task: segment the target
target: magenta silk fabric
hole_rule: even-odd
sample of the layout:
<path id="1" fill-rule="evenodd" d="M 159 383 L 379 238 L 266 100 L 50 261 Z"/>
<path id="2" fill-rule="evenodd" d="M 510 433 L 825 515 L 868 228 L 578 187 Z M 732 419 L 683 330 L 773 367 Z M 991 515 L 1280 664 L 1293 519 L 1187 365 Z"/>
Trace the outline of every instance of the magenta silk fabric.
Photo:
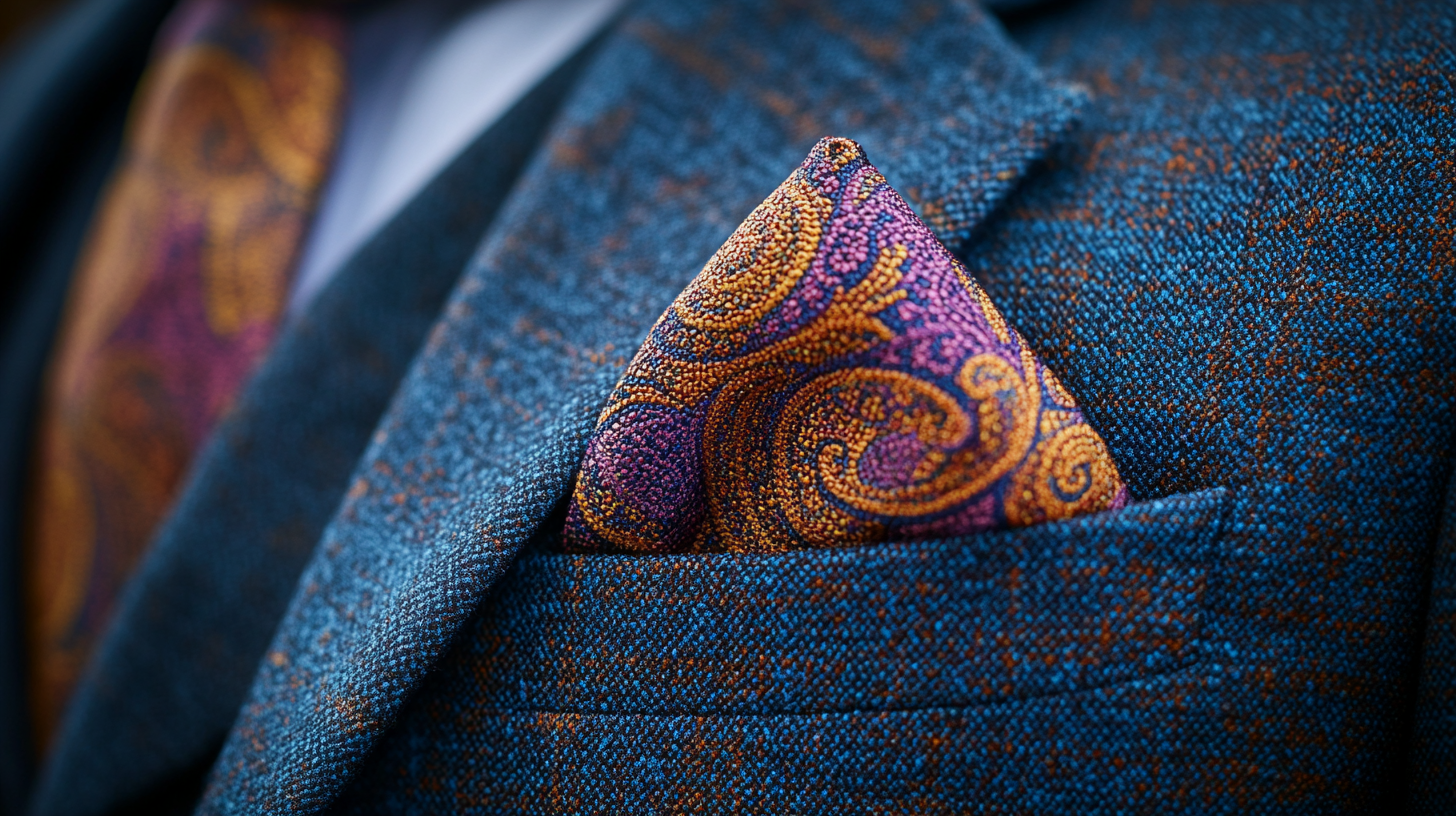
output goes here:
<path id="1" fill-rule="evenodd" d="M 1119 508 L 1128 496 L 1105 445 L 1051 371 L 1045 368 L 980 288 L 850 140 L 829 138 L 744 222 L 659 320 L 621 378 L 594 430 L 572 495 L 563 538 L 563 549 L 575 552 L 766 552 L 960 535 Z"/>

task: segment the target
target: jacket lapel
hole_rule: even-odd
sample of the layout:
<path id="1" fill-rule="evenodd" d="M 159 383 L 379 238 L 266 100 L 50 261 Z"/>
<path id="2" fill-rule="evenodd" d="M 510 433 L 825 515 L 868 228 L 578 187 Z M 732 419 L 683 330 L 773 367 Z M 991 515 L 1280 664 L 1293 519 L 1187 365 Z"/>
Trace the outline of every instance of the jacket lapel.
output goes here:
<path id="1" fill-rule="evenodd" d="M 79 689 L 36 795 L 35 813 L 105 813 L 124 800 L 140 811 L 155 810 L 150 797 L 199 786 L 247 691 L 250 680 L 320 534 L 348 486 L 350 471 L 469 257 L 531 154 L 591 50 L 591 43 L 545 79 L 480 136 L 352 259 L 299 320 L 282 334 L 275 349 L 194 466 L 194 474 L 119 605 L 115 621 Z"/>
<path id="2" fill-rule="evenodd" d="M 318 811 L 328 805 L 537 527 L 558 507 L 581 456 L 585 439 L 611 387 L 652 323 L 744 216 L 789 173 L 818 138 L 829 133 L 858 139 L 894 186 L 906 191 L 941 238 L 956 247 L 1072 120 L 1078 92 L 1048 86 L 979 7 L 946 3 L 902 9 L 874 2 L 732 2 L 708 8 L 667 0 L 645 4 L 611 36 L 459 284 L 356 469 L 352 486 L 303 575 L 209 783 L 201 812 Z"/>

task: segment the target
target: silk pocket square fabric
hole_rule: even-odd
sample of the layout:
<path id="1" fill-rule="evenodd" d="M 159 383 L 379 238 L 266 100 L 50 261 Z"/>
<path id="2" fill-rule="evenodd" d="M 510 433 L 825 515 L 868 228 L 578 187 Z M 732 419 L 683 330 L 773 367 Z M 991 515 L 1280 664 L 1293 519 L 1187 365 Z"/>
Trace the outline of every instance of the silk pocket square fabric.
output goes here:
<path id="1" fill-rule="evenodd" d="M 654 326 L 609 399 L 590 440 L 568 507 L 562 546 L 569 552 L 770 552 L 955 535 L 1027 525 L 1120 507 L 1128 496 L 1108 450 L 1054 374 L 1043 366 L 964 268 L 921 222 L 852 140 L 828 137 L 736 231 Z"/>

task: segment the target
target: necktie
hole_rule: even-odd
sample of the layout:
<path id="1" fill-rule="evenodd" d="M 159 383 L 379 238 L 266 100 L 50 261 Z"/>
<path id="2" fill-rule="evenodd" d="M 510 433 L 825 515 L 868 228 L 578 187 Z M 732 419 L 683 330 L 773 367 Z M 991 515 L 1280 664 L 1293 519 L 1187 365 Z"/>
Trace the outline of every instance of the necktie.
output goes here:
<path id="1" fill-rule="evenodd" d="M 821 140 L 801 166 L 743 223 L 658 321 L 620 379 L 593 431 L 568 509 L 562 547 L 571 552 L 766 552 L 960 535 L 1057 519 L 1123 506 L 1127 494 L 1105 445 L 1055 375 L 1043 366 L 962 265 L 933 236 L 851 140 Z"/>
<path id="2" fill-rule="evenodd" d="M 125 580 L 170 504 L 191 457 L 265 351 L 283 314 L 294 260 L 331 156 L 345 88 L 342 27 L 332 14 L 274 4 L 195 0 L 179 7 L 169 21 L 136 99 L 119 163 L 90 228 L 47 374 L 40 414 L 24 541 L 30 693 L 37 743 L 45 745 Z"/>

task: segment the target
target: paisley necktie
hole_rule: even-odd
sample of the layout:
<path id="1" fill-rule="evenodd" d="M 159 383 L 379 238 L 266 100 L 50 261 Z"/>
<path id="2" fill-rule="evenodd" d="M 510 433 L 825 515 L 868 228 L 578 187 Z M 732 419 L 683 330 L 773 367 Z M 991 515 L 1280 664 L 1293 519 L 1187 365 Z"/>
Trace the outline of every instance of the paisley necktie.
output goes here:
<path id="1" fill-rule="evenodd" d="M 274 4 L 191 0 L 171 16 L 136 98 L 118 166 L 98 208 L 77 266 L 42 397 L 24 540 L 30 697 L 38 743 L 44 747 L 125 580 L 169 506 L 188 462 L 267 348 L 284 311 L 294 261 L 332 154 L 345 91 L 342 25 L 332 14 Z"/>
<path id="2" fill-rule="evenodd" d="M 1052 372 L 1043 366 L 962 265 L 946 250 L 851 140 L 829 138 L 744 222 L 661 317 L 625 371 L 593 431 L 569 504 L 561 546 L 570 552 L 767 552 L 957 535 L 1021 526 L 1120 507 L 1128 496 L 1107 448 Z"/>

